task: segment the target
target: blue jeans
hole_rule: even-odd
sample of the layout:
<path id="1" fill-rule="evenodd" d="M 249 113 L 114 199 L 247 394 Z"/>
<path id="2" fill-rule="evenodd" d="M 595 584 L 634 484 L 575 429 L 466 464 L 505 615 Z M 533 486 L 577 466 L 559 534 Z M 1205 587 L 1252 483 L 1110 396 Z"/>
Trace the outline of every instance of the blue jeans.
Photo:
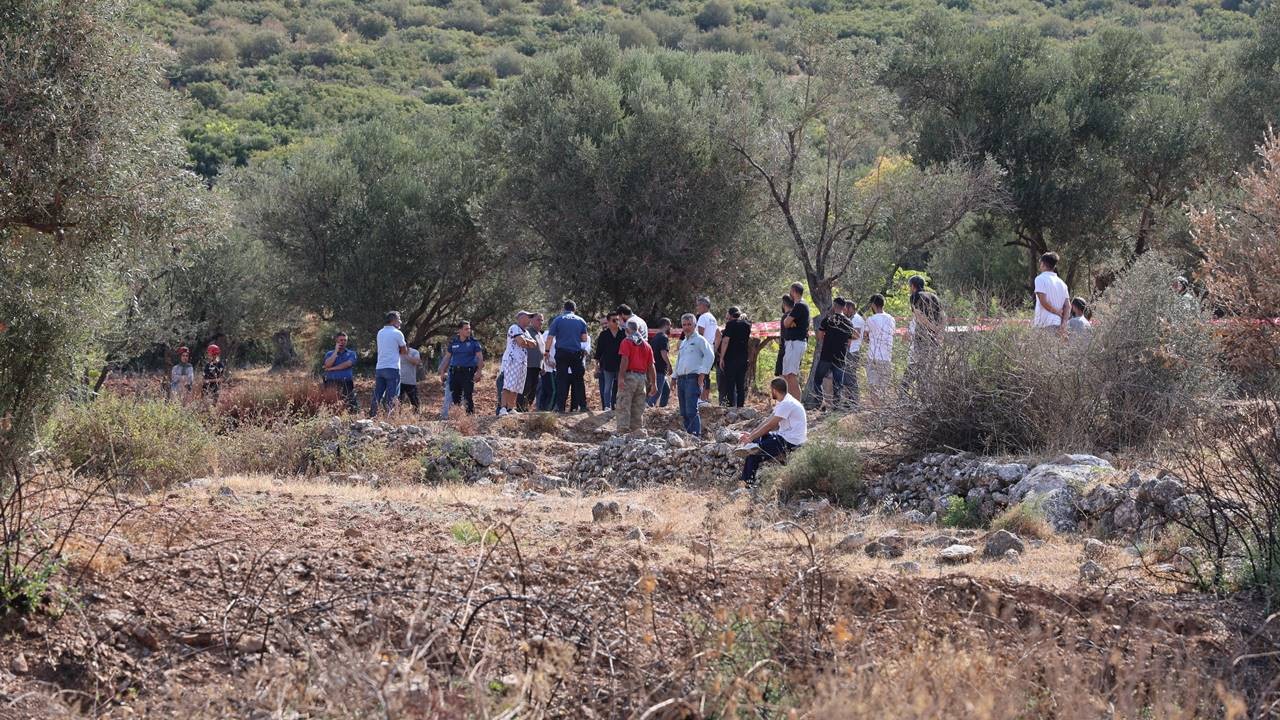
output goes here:
<path id="1" fill-rule="evenodd" d="M 702 386 L 696 373 L 677 377 L 677 395 L 684 429 L 688 433 L 695 436 L 701 436 L 701 426 L 698 408 L 698 402 L 701 398 Z"/>
<path id="2" fill-rule="evenodd" d="M 646 402 L 649 407 L 653 407 L 657 406 L 664 407 L 668 407 L 670 392 L 670 384 L 665 374 L 657 377 L 657 393 L 652 397 L 646 398 Z"/>
<path id="3" fill-rule="evenodd" d="M 765 462 L 772 461 L 785 457 L 786 453 L 792 450 L 797 446 L 792 445 L 776 433 L 768 433 L 757 441 L 761 452 L 745 457 L 742 475 L 742 481 L 749 486 L 754 484 L 759 466 Z"/>
<path id="4" fill-rule="evenodd" d="M 834 404 L 841 396 L 845 378 L 844 368 L 839 364 L 828 361 L 820 361 L 816 364 L 813 374 L 813 391 L 822 403 Z M 825 378 L 830 373 L 832 377 L 832 392 L 830 398 L 824 398 L 822 387 Z"/>
<path id="5" fill-rule="evenodd" d="M 371 403 L 370 416 L 376 416 L 378 406 L 380 402 L 388 413 L 394 408 L 396 399 L 400 390 L 400 372 L 398 368 L 382 368 L 375 371 L 375 385 Z"/>
<path id="6" fill-rule="evenodd" d="M 618 373 L 609 371 L 601 370 L 598 380 L 602 410 L 615 408 L 616 397 L 617 379 Z"/>

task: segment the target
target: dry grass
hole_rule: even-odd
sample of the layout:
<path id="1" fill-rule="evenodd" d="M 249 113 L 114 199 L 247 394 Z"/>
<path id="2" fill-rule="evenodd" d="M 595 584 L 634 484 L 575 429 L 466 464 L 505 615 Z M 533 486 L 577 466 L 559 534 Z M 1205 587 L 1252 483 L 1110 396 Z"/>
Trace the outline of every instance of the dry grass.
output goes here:
<path id="1" fill-rule="evenodd" d="M 993 519 L 990 524 L 991 530 L 1005 530 L 1021 537 L 1045 540 L 1053 536 L 1053 532 L 1038 506 L 1032 502 L 1024 501 L 1008 508 Z"/>

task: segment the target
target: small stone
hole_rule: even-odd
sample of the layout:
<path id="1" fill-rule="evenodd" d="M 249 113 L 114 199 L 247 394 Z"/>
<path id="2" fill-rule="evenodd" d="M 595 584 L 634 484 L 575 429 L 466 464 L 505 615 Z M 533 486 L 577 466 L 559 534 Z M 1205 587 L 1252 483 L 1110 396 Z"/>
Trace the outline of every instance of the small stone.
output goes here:
<path id="1" fill-rule="evenodd" d="M 344 537 L 349 539 L 353 539 L 361 537 L 362 533 L 359 529 L 353 527 L 345 529 L 344 533 Z"/>
<path id="2" fill-rule="evenodd" d="M 1020 564 L 1021 560 L 1021 553 L 1015 549 L 1010 548 L 1004 553 L 1003 558 L 1004 562 L 1008 564 L 1015 565 Z"/>
<path id="3" fill-rule="evenodd" d="M 866 543 L 866 539 L 864 533 L 860 532 L 855 532 L 845 536 L 835 545 L 835 549 L 839 552 L 846 553 L 854 552 Z"/>
<path id="4" fill-rule="evenodd" d="M 148 650 L 157 651 L 161 646 L 160 641 L 156 633 L 148 626 L 142 623 L 136 623 L 130 629 L 130 635 Z"/>
<path id="5" fill-rule="evenodd" d="M 885 559 L 891 559 L 900 557 L 905 554 L 906 539 L 895 533 L 886 533 L 864 546 L 864 552 L 871 557 Z"/>
<path id="6" fill-rule="evenodd" d="M 102 618 L 109 628 L 114 630 L 118 630 L 124 626 L 127 621 L 126 615 L 122 612 L 118 610 L 107 610 L 102 614 Z"/>
<path id="7" fill-rule="evenodd" d="M 917 575 L 921 573 L 921 567 L 918 562 L 910 561 L 905 561 L 892 564 L 890 568 L 904 575 Z"/>
<path id="8" fill-rule="evenodd" d="M 618 502 L 614 501 L 599 501 L 592 507 L 592 516 L 594 522 L 602 522 L 621 518 L 621 510 Z"/>
<path id="9" fill-rule="evenodd" d="M 24 675 L 29 672 L 29 666 L 24 654 L 20 652 L 11 660 L 10 667 L 10 671 L 16 675 Z"/>
<path id="10" fill-rule="evenodd" d="M 642 543 L 646 541 L 646 537 L 644 532 L 641 528 L 637 527 L 631 530 L 626 536 L 627 540 L 637 541 Z"/>
<path id="11" fill-rule="evenodd" d="M 665 438 L 666 441 L 669 446 L 675 448 L 683 448 L 687 446 L 684 439 L 680 434 L 675 431 L 667 431 Z"/>
<path id="12" fill-rule="evenodd" d="M 976 553 L 976 549 L 972 546 L 960 544 L 956 544 L 947 547 L 942 550 L 938 559 L 940 563 L 947 564 L 960 564 L 970 562 Z"/>
<path id="13" fill-rule="evenodd" d="M 691 542 L 690 549 L 693 554 L 706 558 L 710 558 L 712 553 L 712 549 L 710 544 L 695 540 Z"/>
<path id="14" fill-rule="evenodd" d="M 918 510 L 913 509 L 906 512 L 901 515 L 901 519 L 905 522 L 911 524 L 929 524 L 929 516 Z"/>
<path id="15" fill-rule="evenodd" d="M 265 644 L 260 636 L 256 636 L 250 637 L 246 636 L 241 638 L 236 644 L 235 648 L 237 653 L 242 654 L 262 653 L 265 649 Z"/>
<path id="16" fill-rule="evenodd" d="M 567 498 L 576 498 L 580 496 L 579 491 L 573 488 L 567 487 L 559 487 L 557 491 L 560 497 Z"/>
<path id="17" fill-rule="evenodd" d="M 1020 553 L 1025 551 L 1025 546 L 1018 536 L 1005 530 L 997 530 L 989 536 L 985 544 L 984 555 L 990 558 L 1001 558 L 1007 550 L 1012 549 L 1019 551 Z"/>
<path id="18" fill-rule="evenodd" d="M 1083 554 L 1086 560 L 1101 560 L 1106 554 L 1107 549 L 1105 543 L 1095 538 L 1091 538 L 1085 541 L 1083 548 Z"/>
<path id="19" fill-rule="evenodd" d="M 959 538 L 949 535 L 935 535 L 927 537 L 920 542 L 922 546 L 934 548 L 946 548 L 951 546 L 960 544 Z"/>
<path id="20" fill-rule="evenodd" d="M 1107 572 L 1105 567 L 1096 561 L 1091 560 L 1087 560 L 1079 567 L 1079 572 L 1080 580 L 1085 583 L 1095 583 L 1103 579 Z"/>

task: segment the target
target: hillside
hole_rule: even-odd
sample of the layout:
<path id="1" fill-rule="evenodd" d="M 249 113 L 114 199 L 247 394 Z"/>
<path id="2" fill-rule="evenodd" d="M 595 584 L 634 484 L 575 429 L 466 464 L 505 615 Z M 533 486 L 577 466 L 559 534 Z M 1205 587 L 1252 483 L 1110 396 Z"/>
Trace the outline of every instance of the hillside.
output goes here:
<path id="1" fill-rule="evenodd" d="M 136 22 L 171 50 L 165 64 L 172 86 L 194 98 L 195 106 L 183 129 L 196 170 L 211 180 L 226 164 L 243 165 L 256 153 L 269 152 L 324 126 L 410 112 L 425 105 L 456 105 L 482 100 L 507 79 L 520 75 L 528 58 L 579 37 L 602 32 L 617 35 L 623 47 L 642 46 L 757 53 L 778 69 L 790 68 L 786 41 L 793 26 L 812 20 L 845 37 L 861 37 L 885 44 L 903 36 L 919 13 L 940 7 L 931 0 L 750 0 L 733 4 L 727 0 L 576 3 L 572 0 L 459 0 L 437 4 L 420 0 L 144 0 L 138 5 Z M 1090 0 L 1061 2 L 1022 0 L 948 0 L 947 11 L 978 25 L 1026 27 L 1055 43 L 1069 43 L 1110 25 L 1139 29 L 1154 43 L 1164 77 L 1182 76 L 1255 31 L 1249 3 L 1193 1 L 1154 4 Z"/>

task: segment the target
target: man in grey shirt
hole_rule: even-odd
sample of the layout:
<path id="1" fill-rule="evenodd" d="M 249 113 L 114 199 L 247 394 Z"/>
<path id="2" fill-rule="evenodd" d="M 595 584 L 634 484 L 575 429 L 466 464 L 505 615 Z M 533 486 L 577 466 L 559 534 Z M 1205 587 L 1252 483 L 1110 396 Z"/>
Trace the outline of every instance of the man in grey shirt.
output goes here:
<path id="1" fill-rule="evenodd" d="M 535 407 L 541 376 L 541 370 L 543 355 L 543 342 L 546 338 L 541 338 L 543 321 L 544 317 L 542 313 L 534 313 L 530 319 L 528 331 L 533 338 L 539 341 L 537 345 L 527 350 L 527 372 L 523 391 L 517 399 L 517 409 L 521 412 L 526 412 Z"/>

